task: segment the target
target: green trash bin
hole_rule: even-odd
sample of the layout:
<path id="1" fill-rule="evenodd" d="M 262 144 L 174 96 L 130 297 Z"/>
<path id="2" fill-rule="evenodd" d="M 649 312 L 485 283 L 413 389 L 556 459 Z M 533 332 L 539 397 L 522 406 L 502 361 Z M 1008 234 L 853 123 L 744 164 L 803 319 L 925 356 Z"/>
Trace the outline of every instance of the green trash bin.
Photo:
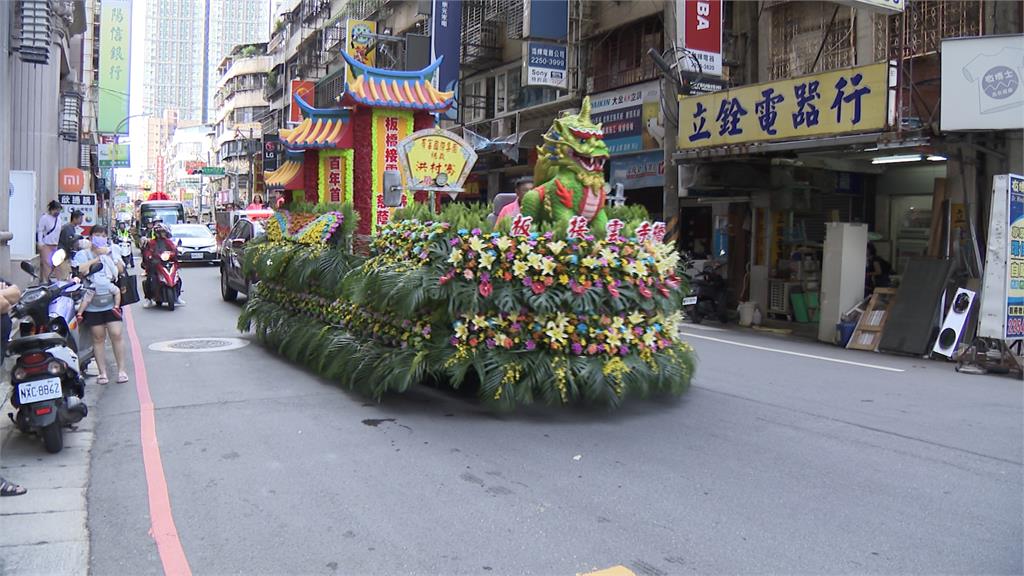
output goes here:
<path id="1" fill-rule="evenodd" d="M 804 293 L 797 293 L 795 292 L 790 294 L 794 317 L 797 322 L 804 323 L 808 323 L 809 321 L 807 302 Z"/>

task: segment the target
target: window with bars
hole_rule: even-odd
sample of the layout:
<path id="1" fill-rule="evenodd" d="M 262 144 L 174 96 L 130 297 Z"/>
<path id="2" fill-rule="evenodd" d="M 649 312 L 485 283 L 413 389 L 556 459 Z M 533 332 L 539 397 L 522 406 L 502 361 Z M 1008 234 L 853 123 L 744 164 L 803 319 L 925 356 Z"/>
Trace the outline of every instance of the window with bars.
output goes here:
<path id="1" fill-rule="evenodd" d="M 855 52 L 854 9 L 828 2 L 785 2 L 771 5 L 769 40 L 769 80 L 792 78 L 819 71 L 831 70 L 853 65 Z"/>
<path id="2" fill-rule="evenodd" d="M 921 0 L 907 2 L 904 13 L 890 16 L 884 15 L 876 15 L 874 20 L 875 32 L 874 55 L 876 61 L 899 57 L 901 41 L 903 46 L 902 55 L 905 59 L 937 53 L 943 38 L 980 36 L 983 32 L 983 1 Z"/>
<path id="3" fill-rule="evenodd" d="M 648 80 L 658 78 L 658 71 L 651 59 L 646 56 L 647 49 L 653 48 L 660 53 L 663 48 L 663 26 L 659 17 L 655 16 L 625 25 L 611 32 L 606 38 L 591 43 L 588 75 L 592 82 L 591 92 L 599 92 Z"/>

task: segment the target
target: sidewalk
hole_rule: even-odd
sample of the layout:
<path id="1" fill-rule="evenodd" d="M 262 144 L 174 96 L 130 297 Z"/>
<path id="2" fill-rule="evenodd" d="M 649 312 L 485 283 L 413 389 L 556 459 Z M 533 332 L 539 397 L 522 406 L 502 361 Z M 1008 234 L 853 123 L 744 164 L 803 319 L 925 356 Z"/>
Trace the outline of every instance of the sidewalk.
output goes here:
<path id="1" fill-rule="evenodd" d="M 72 430 L 64 430 L 64 449 L 58 454 L 48 454 L 38 438 L 20 433 L 6 415 L 14 410 L 9 404 L 10 386 L 5 380 L 0 385 L 0 475 L 26 488 L 28 492 L 24 495 L 0 498 L 0 574 L 33 575 L 86 575 L 89 570 L 89 540 L 86 495 L 89 477 L 90 451 L 93 444 L 95 420 L 88 416 Z M 95 406 L 102 392 L 91 377 L 86 388 L 86 404 Z"/>

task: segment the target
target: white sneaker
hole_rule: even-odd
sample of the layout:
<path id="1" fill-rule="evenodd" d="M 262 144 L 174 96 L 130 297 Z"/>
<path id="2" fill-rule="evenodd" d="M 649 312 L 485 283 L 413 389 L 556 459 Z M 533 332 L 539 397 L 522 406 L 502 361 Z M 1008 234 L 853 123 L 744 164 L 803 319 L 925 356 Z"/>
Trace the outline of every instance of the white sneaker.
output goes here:
<path id="1" fill-rule="evenodd" d="M 175 304 L 178 306 L 185 306 L 186 304 L 185 300 L 179 296 L 177 296 Z"/>
<path id="2" fill-rule="evenodd" d="M 143 305 L 143 308 L 150 308 L 154 306 L 154 301 L 151 299 L 146 299 Z"/>

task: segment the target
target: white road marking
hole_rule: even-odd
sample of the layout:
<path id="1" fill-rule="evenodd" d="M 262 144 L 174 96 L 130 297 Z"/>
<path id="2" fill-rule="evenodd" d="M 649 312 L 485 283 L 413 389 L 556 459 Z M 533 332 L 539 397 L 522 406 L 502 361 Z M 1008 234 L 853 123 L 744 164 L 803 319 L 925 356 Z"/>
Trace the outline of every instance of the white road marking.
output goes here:
<path id="1" fill-rule="evenodd" d="M 896 372 L 901 373 L 906 371 L 901 369 L 834 358 L 803 353 L 780 349 L 761 346 L 750 344 L 682 331 L 679 333 L 684 336 L 727 344 L 753 349 L 818 360 L 891 372 Z"/>

